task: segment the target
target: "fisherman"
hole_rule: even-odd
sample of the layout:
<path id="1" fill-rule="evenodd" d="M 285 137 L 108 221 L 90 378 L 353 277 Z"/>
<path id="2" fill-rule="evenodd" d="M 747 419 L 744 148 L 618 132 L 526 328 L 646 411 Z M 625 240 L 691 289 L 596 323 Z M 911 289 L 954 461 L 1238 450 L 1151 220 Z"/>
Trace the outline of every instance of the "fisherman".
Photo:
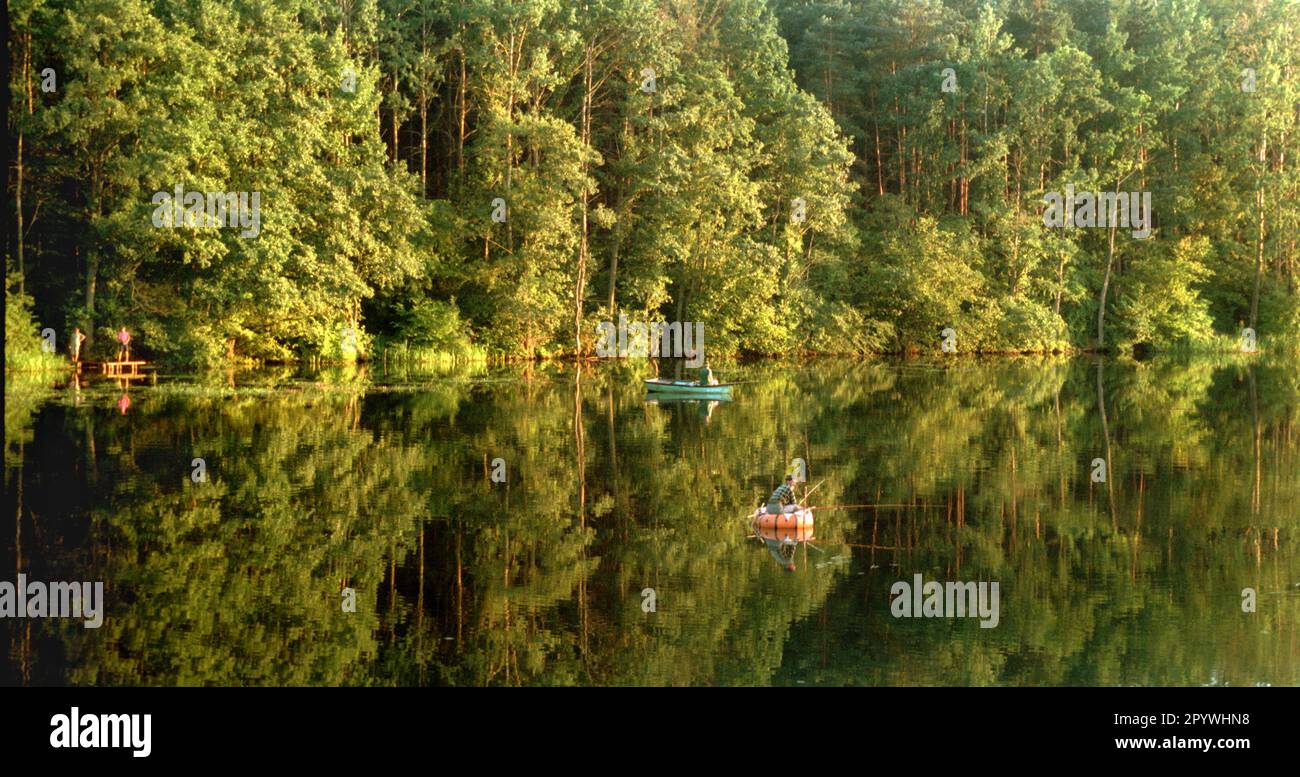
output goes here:
<path id="1" fill-rule="evenodd" d="M 767 512 L 770 514 L 795 512 L 798 508 L 792 487 L 794 479 L 792 474 L 787 474 L 783 483 L 777 487 L 767 500 Z"/>
<path id="2" fill-rule="evenodd" d="M 699 370 L 698 377 L 698 385 L 702 386 L 717 385 L 718 383 L 707 361 Z"/>

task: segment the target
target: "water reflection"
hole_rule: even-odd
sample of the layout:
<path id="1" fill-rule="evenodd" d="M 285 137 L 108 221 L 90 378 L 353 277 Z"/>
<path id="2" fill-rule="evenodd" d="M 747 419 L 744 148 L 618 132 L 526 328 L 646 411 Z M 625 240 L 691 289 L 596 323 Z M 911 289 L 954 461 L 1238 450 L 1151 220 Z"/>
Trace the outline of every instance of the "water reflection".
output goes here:
<path id="1" fill-rule="evenodd" d="M 645 399 L 647 404 L 658 405 L 670 410 L 693 414 L 706 423 L 711 420 L 715 409 L 725 401 L 729 403 L 730 399 L 722 400 L 705 400 L 650 396 Z"/>
<path id="2" fill-rule="evenodd" d="M 778 565 L 787 571 L 794 572 L 797 568 L 798 551 L 801 546 L 805 547 L 804 560 L 807 560 L 807 546 L 803 545 L 814 539 L 812 526 L 800 526 L 787 529 L 779 529 L 774 526 L 755 526 L 756 537 L 761 540 Z"/>
<path id="3" fill-rule="evenodd" d="M 40 580 L 104 580 L 108 615 L 95 631 L 53 621 L 0 620 L 3 684 L 1240 684 L 1300 682 L 1298 523 L 1300 496 L 1299 368 L 1293 359 L 1226 357 L 1185 362 L 1006 359 L 945 364 L 823 361 L 804 365 L 726 365 L 727 379 L 742 381 L 730 403 L 647 403 L 636 364 L 484 366 L 433 372 L 373 366 L 304 372 L 282 369 L 201 378 L 168 376 L 130 391 L 130 413 L 118 412 L 118 387 L 92 378 L 78 386 L 19 379 L 6 382 L 4 569 Z M 892 618 L 889 585 L 919 573 L 929 580 L 996 580 L 1001 584 L 1001 620 L 992 630 L 961 620 Z M 747 518 L 798 457 L 816 482 L 817 533 L 763 536 Z M 1256 612 L 1242 612 L 1243 588 L 1259 592 Z M 195 457 L 206 460 L 206 483 L 189 478 Z M 504 483 L 489 477 L 497 456 L 507 464 Z M 655 611 L 643 612 L 641 590 L 657 592 Z M 343 588 L 355 591 L 356 612 L 341 607 Z M 1093 480 L 1095 458 L 1106 462 L 1106 480 Z"/>

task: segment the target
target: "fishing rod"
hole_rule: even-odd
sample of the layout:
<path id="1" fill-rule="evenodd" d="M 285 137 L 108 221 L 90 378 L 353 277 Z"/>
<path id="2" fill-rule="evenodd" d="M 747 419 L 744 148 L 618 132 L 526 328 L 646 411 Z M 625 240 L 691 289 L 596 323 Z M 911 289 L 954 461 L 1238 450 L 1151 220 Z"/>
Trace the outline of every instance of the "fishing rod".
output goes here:
<path id="1" fill-rule="evenodd" d="M 806 502 L 813 492 L 827 481 L 824 477 L 818 484 L 807 490 L 803 496 L 803 500 Z"/>
<path id="2" fill-rule="evenodd" d="M 868 503 L 866 504 L 848 504 L 817 506 L 818 510 L 837 509 L 874 508 L 899 509 L 922 508 L 936 508 L 943 507 L 946 505 L 920 503 L 916 504 L 899 503 L 895 504 L 877 503 L 876 504 Z"/>

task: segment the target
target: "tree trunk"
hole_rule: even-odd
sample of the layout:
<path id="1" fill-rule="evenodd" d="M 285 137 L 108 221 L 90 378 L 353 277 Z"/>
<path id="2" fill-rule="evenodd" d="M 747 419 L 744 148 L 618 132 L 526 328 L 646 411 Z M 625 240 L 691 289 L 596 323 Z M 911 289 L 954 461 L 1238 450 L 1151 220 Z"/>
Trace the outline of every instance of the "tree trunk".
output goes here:
<path id="1" fill-rule="evenodd" d="M 87 233 L 86 244 L 87 269 L 85 287 L 85 298 L 87 319 L 86 346 L 93 346 L 95 335 L 95 306 L 97 279 L 100 261 L 99 252 L 94 236 L 94 229 L 100 210 L 101 196 L 101 186 L 99 173 L 96 169 L 91 176 L 91 197 L 88 224 L 91 228 Z"/>
<path id="2" fill-rule="evenodd" d="M 511 197 L 512 168 L 513 164 L 513 111 L 515 100 L 515 80 L 517 76 L 518 68 L 515 49 L 515 35 L 512 30 L 509 40 L 508 62 L 509 72 L 509 80 L 507 104 L 507 119 L 505 181 L 505 196 L 507 212 L 506 224 L 507 232 L 507 250 L 513 255 L 513 238 L 512 223 L 509 217 L 509 210 L 512 206 Z"/>
<path id="3" fill-rule="evenodd" d="M 1106 302 L 1113 264 L 1117 224 L 1111 224 L 1109 234 L 1106 269 L 1099 299 L 1098 322 L 1098 348 L 1105 348 L 1104 333 Z"/>
<path id="4" fill-rule="evenodd" d="M 420 169 L 421 189 L 421 197 L 428 197 L 427 172 L 428 133 L 427 128 L 428 100 L 422 85 L 420 96 L 420 108 L 421 126 L 420 151 L 421 165 Z"/>
<path id="5" fill-rule="evenodd" d="M 1065 255 L 1063 252 L 1061 260 L 1058 266 L 1058 287 L 1055 299 L 1055 312 L 1059 317 L 1063 291 L 1063 274 L 1066 261 Z"/>
<path id="6" fill-rule="evenodd" d="M 466 103 L 466 55 L 462 48 L 460 54 L 460 76 L 458 86 L 458 134 L 457 157 L 457 169 L 463 179 L 464 167 L 464 149 L 466 133 L 467 110 Z"/>
<path id="7" fill-rule="evenodd" d="M 621 226 L 616 226 L 614 243 L 612 256 L 608 292 L 608 314 L 611 321 L 614 317 L 616 300 L 615 296 L 621 238 Z"/>
<path id="8" fill-rule="evenodd" d="M 392 146 L 392 162 L 395 167 L 399 159 L 399 121 L 398 112 L 395 104 L 391 114 Z M 396 76 L 394 76 L 394 94 L 397 94 L 399 89 Z"/>
<path id="9" fill-rule="evenodd" d="M 586 187 L 588 171 L 588 163 L 585 158 L 582 165 L 581 218 L 581 237 L 574 293 L 575 356 L 581 357 L 582 352 L 582 310 L 589 246 L 589 205 Z M 592 59 L 594 55 L 591 42 L 587 47 L 584 65 L 584 92 L 582 106 L 582 143 L 585 151 L 591 144 L 591 114 L 593 85 L 592 78 Z"/>
<path id="10" fill-rule="evenodd" d="M 428 197 L 429 192 L 427 183 L 428 171 L 427 159 L 428 155 L 428 110 L 431 99 L 429 92 L 430 75 L 428 45 L 431 32 L 428 17 L 426 12 L 421 24 L 421 56 L 418 76 L 419 88 L 418 92 L 421 127 L 420 146 L 420 169 L 421 191 L 422 197 Z"/>
<path id="11" fill-rule="evenodd" d="M 1259 153 L 1260 168 L 1256 196 L 1256 204 L 1258 216 L 1258 227 L 1255 269 L 1249 327 L 1255 330 L 1257 323 L 1258 306 L 1263 264 L 1265 231 L 1264 188 L 1267 142 L 1266 135 L 1261 141 Z"/>
<path id="12" fill-rule="evenodd" d="M 24 172 L 23 160 L 24 144 L 24 134 L 21 124 L 17 134 L 15 198 L 16 226 L 16 255 L 18 267 L 18 286 L 19 294 L 25 294 L 25 252 L 24 248 L 25 226 L 23 207 L 23 194 Z M 32 114 L 32 99 L 30 75 L 31 41 L 30 33 L 21 37 L 23 49 L 22 66 L 24 88 L 27 98 L 27 115 Z"/>
<path id="13" fill-rule="evenodd" d="M 18 290 L 20 295 L 25 294 L 25 268 L 24 241 L 23 187 L 24 174 L 23 163 L 23 133 L 20 128 L 17 137 L 16 164 L 15 202 L 16 224 L 16 252 L 18 275 Z"/>

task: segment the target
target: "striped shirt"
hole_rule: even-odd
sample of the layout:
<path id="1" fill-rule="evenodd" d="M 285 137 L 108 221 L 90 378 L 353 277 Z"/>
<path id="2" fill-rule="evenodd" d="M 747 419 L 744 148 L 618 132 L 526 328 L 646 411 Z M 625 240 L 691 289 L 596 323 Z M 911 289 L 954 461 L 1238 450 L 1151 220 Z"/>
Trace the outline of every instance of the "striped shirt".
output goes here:
<path id="1" fill-rule="evenodd" d="M 790 504 L 795 501 L 793 491 L 788 484 L 783 483 L 775 490 L 769 498 L 767 502 L 778 502 L 783 505 Z"/>

